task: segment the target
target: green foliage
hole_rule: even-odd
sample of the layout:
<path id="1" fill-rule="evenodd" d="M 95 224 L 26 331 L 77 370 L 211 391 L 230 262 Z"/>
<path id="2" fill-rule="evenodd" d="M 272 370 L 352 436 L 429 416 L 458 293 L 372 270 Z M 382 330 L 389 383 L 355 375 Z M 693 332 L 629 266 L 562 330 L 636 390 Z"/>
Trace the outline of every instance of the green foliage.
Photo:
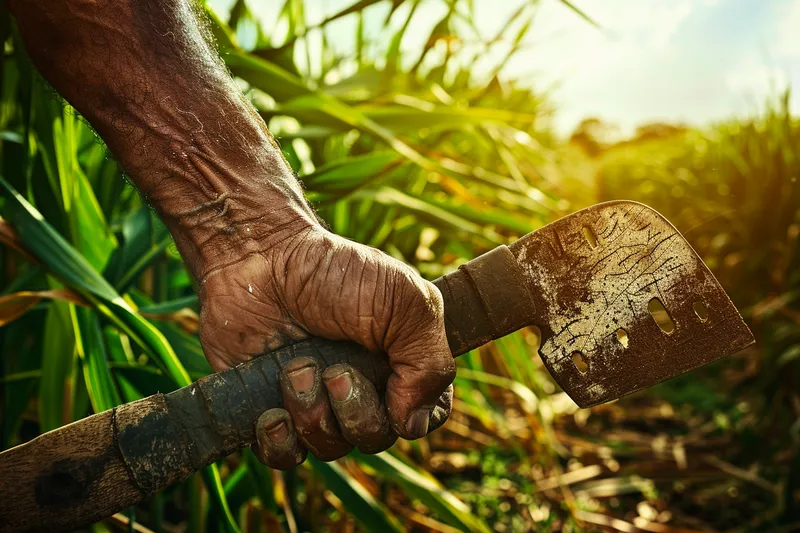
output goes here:
<path id="1" fill-rule="evenodd" d="M 260 27 L 244 1 L 237 1 L 226 18 L 208 10 L 212 31 L 231 72 L 248 86 L 256 108 L 268 122 L 323 217 L 341 234 L 382 248 L 414 265 L 421 255 L 447 258 L 427 270 L 435 275 L 532 228 L 551 214 L 552 200 L 531 181 L 506 178 L 510 166 L 523 168 L 545 159 L 541 144 L 531 141 L 539 135 L 539 98 L 523 90 L 471 79 L 467 70 L 447 72 L 451 53 L 441 55 L 441 44 L 456 36 L 452 17 L 471 18 L 471 4 L 451 3 L 449 15 L 434 30 L 411 73 L 400 48 L 419 2 L 412 0 L 412 10 L 394 13 L 404 19 L 387 52 L 362 39 L 354 71 L 352 57 L 336 57 L 322 38 L 320 73 L 313 73 L 297 48 L 313 46 L 312 33 L 325 35 L 327 24 L 344 16 L 358 17 L 375 2 L 358 2 L 314 28 L 307 27 L 303 1 L 287 0 L 279 14 L 285 35 Z M 9 306 L 3 336 L 4 416 L 4 447 L 19 443 L 36 434 L 157 391 L 166 392 L 210 371 L 197 339 L 196 300 L 190 278 L 172 246 L 168 232 L 128 185 L 87 124 L 49 90 L 35 72 L 15 36 L 9 34 L 2 64 L 2 98 L 0 102 L 2 223 L 11 247 L 3 250 L 3 282 L 25 308 Z M 391 458 L 363 457 L 345 468 L 317 463 L 284 479 L 265 476 L 246 454 L 238 454 L 202 473 L 203 488 L 194 480 L 155 498 L 136 512 L 138 519 L 159 529 L 170 506 L 209 499 L 212 510 L 207 516 L 195 509 L 183 517 L 192 527 L 234 530 L 253 526 L 240 512 L 254 505 L 279 525 L 299 521 L 300 497 L 312 498 L 312 487 L 323 483 L 366 529 L 402 530 L 401 520 L 352 474 L 368 469 L 430 507 L 443 523 L 469 531 L 487 531 L 487 527 L 470 515 L 466 506 L 439 485 L 415 472 L 416 464 L 402 465 Z M 20 292 L 59 289 L 63 298 L 46 300 Z M 327 503 L 320 523 L 348 519 Z M 497 138 L 503 138 L 504 163 L 496 161 Z M 512 113 L 509 97 L 521 102 Z"/>
<path id="2" fill-rule="evenodd" d="M 700 413 L 709 420 L 709 429 L 730 443 L 717 451 L 719 457 L 739 465 L 759 465 L 758 471 L 769 483 L 750 497 L 757 502 L 747 508 L 755 531 L 791 519 L 797 520 L 800 457 L 798 453 L 798 411 L 788 398 L 795 398 L 800 374 L 800 301 L 800 183 L 800 120 L 790 115 L 788 91 L 771 102 L 758 117 L 721 123 L 701 132 L 651 127 L 637 140 L 608 149 L 600 158 L 597 185 L 603 199 L 624 197 L 639 200 L 656 207 L 678 227 L 707 262 L 748 321 L 756 337 L 757 345 L 734 358 L 660 385 L 652 392 L 687 413 Z M 726 511 L 718 523 L 732 525 L 748 514 Z M 652 134 L 660 130 L 667 135 Z"/>
<path id="3" fill-rule="evenodd" d="M 453 417 L 443 429 L 414 444 L 400 442 L 388 453 L 375 456 L 356 454 L 333 465 L 310 462 L 288 474 L 268 471 L 245 449 L 134 509 L 136 520 L 155 531 L 352 531 L 547 531 L 678 527 L 685 531 L 731 529 L 789 531 L 798 519 L 800 425 L 796 389 L 800 360 L 800 270 L 797 241 L 800 236 L 800 125 L 782 102 L 756 118 L 731 122 L 701 131 L 651 127 L 637 139 L 611 146 L 594 142 L 589 157 L 574 148 L 584 132 L 567 147 L 548 130 L 549 104 L 540 94 L 500 78 L 501 69 L 529 33 L 538 2 L 524 1 L 498 35 L 487 38 L 476 33 L 471 0 L 433 0 L 448 8 L 419 50 L 403 46 L 419 15 L 419 0 L 354 0 L 350 6 L 311 27 L 303 0 L 285 0 L 276 24 L 262 26 L 243 0 L 235 1 L 229 13 L 209 12 L 210 26 L 225 61 L 269 125 L 320 214 L 337 233 L 384 250 L 433 279 L 498 244 L 515 239 L 583 203 L 621 197 L 645 201 L 669 217 L 703 255 L 753 326 L 759 346 L 741 355 L 612 404 L 581 412 L 559 391 L 535 355 L 540 339 L 536 330 L 525 330 L 461 358 Z M 3 447 L 12 446 L 86 415 L 160 391 L 167 392 L 210 372 L 197 337 L 197 302 L 191 280 L 163 226 L 125 180 L 85 122 L 55 97 L 36 75 L 12 31 L 0 67 L 0 230 L 3 296 L 18 295 L 0 306 L 3 398 Z M 328 43 L 329 25 L 349 17 L 356 20 L 356 50 L 342 57 Z M 368 40 L 364 30 L 365 11 L 390 6 L 383 30 L 386 42 Z M 505 38 L 511 49 L 483 74 L 472 72 L 471 63 Z M 561 2 L 592 24 L 577 2 Z"/>

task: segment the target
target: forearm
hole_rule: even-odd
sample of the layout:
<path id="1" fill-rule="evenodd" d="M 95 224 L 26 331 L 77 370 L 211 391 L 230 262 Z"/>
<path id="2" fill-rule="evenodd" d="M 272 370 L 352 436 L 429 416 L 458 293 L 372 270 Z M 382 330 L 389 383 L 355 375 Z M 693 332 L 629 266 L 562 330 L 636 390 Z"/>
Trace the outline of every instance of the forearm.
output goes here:
<path id="1" fill-rule="evenodd" d="M 181 251 L 197 277 L 231 260 L 229 256 L 259 250 L 315 221 L 298 184 L 265 125 L 240 92 L 203 33 L 191 0 L 9 0 L 9 7 L 16 18 L 28 52 L 46 79 L 93 125 L 132 180 L 170 228 Z"/>

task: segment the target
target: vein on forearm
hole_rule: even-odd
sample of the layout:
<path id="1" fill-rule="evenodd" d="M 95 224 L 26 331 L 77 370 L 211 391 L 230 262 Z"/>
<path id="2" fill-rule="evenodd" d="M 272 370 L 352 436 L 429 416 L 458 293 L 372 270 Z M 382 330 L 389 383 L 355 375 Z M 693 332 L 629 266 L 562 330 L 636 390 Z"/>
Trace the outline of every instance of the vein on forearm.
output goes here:
<path id="1" fill-rule="evenodd" d="M 261 117 L 244 97 L 217 54 L 195 0 L 8 0 L 30 55 L 47 80 L 93 125 L 136 186 L 164 219 L 182 249 L 195 248 L 215 235 L 229 235 L 237 232 L 236 223 L 256 209 L 266 215 L 281 214 L 281 206 L 292 205 L 305 216 L 310 212 L 297 181 Z"/>

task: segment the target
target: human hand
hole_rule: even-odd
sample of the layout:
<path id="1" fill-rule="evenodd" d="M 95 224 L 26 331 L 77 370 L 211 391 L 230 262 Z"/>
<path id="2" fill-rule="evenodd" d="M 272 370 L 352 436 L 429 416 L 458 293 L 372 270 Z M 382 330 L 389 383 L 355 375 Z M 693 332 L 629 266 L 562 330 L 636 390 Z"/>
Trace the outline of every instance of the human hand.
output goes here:
<path id="1" fill-rule="evenodd" d="M 187 266 L 200 283 L 201 341 L 212 368 L 221 370 L 308 335 L 355 341 L 389 361 L 393 370 L 383 399 L 356 369 L 339 365 L 324 369 L 309 360 L 297 359 L 286 366 L 282 380 L 285 410 L 270 410 L 258 422 L 258 455 L 273 467 L 288 468 L 300 462 L 308 449 L 323 461 L 342 456 L 355 445 L 369 453 L 387 448 L 397 436 L 419 438 L 449 415 L 449 391 L 456 368 L 445 339 L 441 294 L 402 263 L 374 250 L 330 234 L 317 223 L 291 170 L 263 120 L 246 99 L 203 32 L 187 2 L 179 0 L 122 0 L 113 2 L 9 2 L 30 55 L 43 75 L 94 127 L 140 191 L 168 227 Z"/>
<path id="2" fill-rule="evenodd" d="M 341 364 L 322 369 L 312 358 L 299 357 L 284 365 L 280 379 L 285 408 L 266 411 L 257 422 L 257 443 L 252 446 L 258 457 L 272 468 L 289 469 L 304 461 L 307 451 L 326 462 L 344 456 L 356 446 L 364 453 L 376 453 L 390 447 L 398 436 L 415 440 L 444 423 L 449 415 L 455 364 L 446 340 L 441 295 L 435 286 L 419 277 L 410 267 L 377 250 L 337 236 L 302 217 L 282 227 L 280 237 L 272 234 L 261 251 L 251 251 L 232 263 L 216 265 L 200 277 L 201 340 L 212 369 L 219 371 L 310 335 L 336 340 L 347 339 L 363 345 L 376 357 L 388 357 L 393 373 L 387 382 L 385 399 L 379 397 L 375 387 L 356 368 Z"/>

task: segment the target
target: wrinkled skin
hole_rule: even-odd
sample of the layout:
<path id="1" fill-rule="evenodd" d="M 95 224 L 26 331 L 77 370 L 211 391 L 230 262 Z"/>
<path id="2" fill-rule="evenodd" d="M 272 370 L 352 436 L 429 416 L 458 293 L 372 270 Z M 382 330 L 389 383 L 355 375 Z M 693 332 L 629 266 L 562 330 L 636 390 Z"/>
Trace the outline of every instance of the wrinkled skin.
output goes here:
<path id="1" fill-rule="evenodd" d="M 355 446 L 367 454 L 385 450 L 400 436 L 417 439 L 444 422 L 449 412 L 455 366 L 444 335 L 441 297 L 436 287 L 420 278 L 409 267 L 379 251 L 338 237 L 316 225 L 305 227 L 267 252 L 254 254 L 206 274 L 201 283 L 202 322 L 201 337 L 207 356 L 214 370 L 226 369 L 263 352 L 312 335 L 333 339 L 354 340 L 382 357 L 387 353 L 394 372 L 388 381 L 385 405 L 373 386 L 359 371 L 345 364 L 322 369 L 311 359 L 299 358 L 286 365 L 281 380 L 285 409 L 274 409 L 262 415 L 257 433 L 259 441 L 254 449 L 264 462 L 276 468 L 288 468 L 305 458 L 306 449 L 323 461 L 342 457 Z M 293 428 L 298 434 L 289 438 Z"/>
<path id="2" fill-rule="evenodd" d="M 317 220 L 265 123 L 243 96 L 197 21 L 196 3 L 189 0 L 6 0 L 31 58 L 45 79 L 91 123 L 128 175 L 168 227 L 188 268 L 199 282 L 202 320 L 201 340 L 210 364 L 219 371 L 307 335 L 356 341 L 370 349 L 373 357 L 388 357 L 393 370 L 383 399 L 357 370 L 343 365 L 319 369 L 313 361 L 298 359 L 287 364 L 280 379 L 285 408 L 265 412 L 258 423 L 255 450 L 261 460 L 274 468 L 292 468 L 310 452 L 325 461 L 341 457 L 356 446 L 369 454 L 385 449 L 399 437 L 417 439 L 444 422 L 449 413 L 455 367 L 445 339 L 441 294 L 403 264 L 375 250 L 330 234 Z"/>

